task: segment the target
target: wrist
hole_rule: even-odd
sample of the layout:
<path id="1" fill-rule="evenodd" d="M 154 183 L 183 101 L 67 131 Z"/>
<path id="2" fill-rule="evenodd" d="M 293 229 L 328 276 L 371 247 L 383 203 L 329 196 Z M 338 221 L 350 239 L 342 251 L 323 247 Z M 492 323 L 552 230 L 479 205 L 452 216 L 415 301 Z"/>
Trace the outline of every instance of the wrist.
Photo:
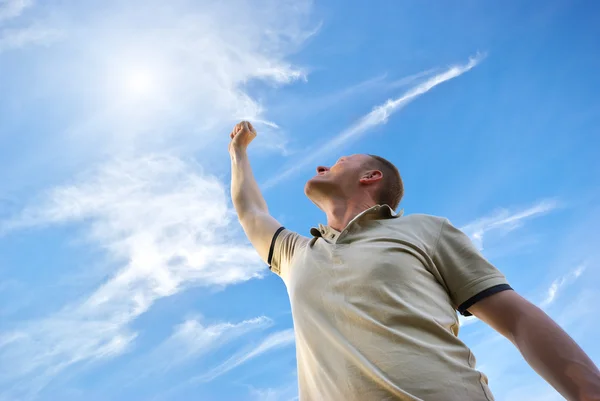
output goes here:
<path id="1" fill-rule="evenodd" d="M 237 162 L 246 158 L 247 157 L 247 153 L 245 149 L 235 149 L 233 148 L 229 151 L 232 162 Z"/>

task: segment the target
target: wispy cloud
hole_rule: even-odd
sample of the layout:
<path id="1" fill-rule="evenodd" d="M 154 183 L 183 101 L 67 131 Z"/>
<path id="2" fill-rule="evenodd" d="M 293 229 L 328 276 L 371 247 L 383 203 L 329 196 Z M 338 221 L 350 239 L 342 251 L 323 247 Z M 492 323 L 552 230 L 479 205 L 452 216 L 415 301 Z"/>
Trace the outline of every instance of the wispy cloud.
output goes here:
<path id="1" fill-rule="evenodd" d="M 0 0 L 0 22 L 20 16 L 23 12 L 25 10 L 33 4 L 33 0 Z"/>
<path id="2" fill-rule="evenodd" d="M 586 268 L 583 264 L 554 280 L 550 286 L 546 291 L 545 298 L 537 304 L 540 308 L 545 309 L 549 308 L 554 302 L 559 292 L 565 289 L 568 285 L 572 284 L 582 275 Z M 467 326 L 479 321 L 475 316 L 465 317 L 461 315 L 459 318 L 459 323 L 461 327 Z M 534 295 L 529 298 L 539 298 Z"/>
<path id="3" fill-rule="evenodd" d="M 203 382 L 210 381 L 245 363 L 250 360 L 272 350 L 288 346 L 293 344 L 295 339 L 293 329 L 289 329 L 277 332 L 270 335 L 262 342 L 252 349 L 241 352 L 233 356 L 229 359 L 209 372 L 194 379 L 191 381 L 201 381 Z"/>
<path id="4" fill-rule="evenodd" d="M 34 396 L 60 373 L 77 372 L 78 366 L 119 356 L 131 350 L 139 333 L 132 323 L 151 308 L 157 300 L 174 295 L 193 285 L 213 290 L 261 276 L 265 268 L 242 234 L 224 185 L 186 157 L 210 145 L 219 134 L 226 150 L 227 130 L 235 120 L 243 116 L 273 128 L 278 127 L 267 119 L 262 103 L 251 96 L 248 88 L 256 82 L 276 86 L 307 78 L 304 70 L 286 60 L 314 30 L 307 29 L 312 6 L 309 0 L 274 4 L 270 0 L 193 3 L 152 0 L 133 0 L 129 2 L 107 2 L 100 13 L 89 12 L 89 7 L 67 7 L 51 11 L 70 40 L 57 42 L 57 52 L 68 52 L 78 57 L 56 57 L 41 51 L 35 63 L 44 65 L 43 82 L 32 82 L 11 94 L 11 99 L 27 108 L 31 98 L 54 99 L 79 109 L 70 116 L 60 116 L 57 131 L 43 130 L 46 147 L 40 158 L 53 154 L 52 164 L 84 154 L 96 163 L 110 155 L 111 161 L 77 166 L 88 171 L 66 185 L 60 185 L 41 195 L 20 213 L 0 220 L 0 235 L 16 235 L 28 229 L 68 226 L 75 229 L 78 244 L 103 252 L 107 278 L 99 284 L 87 283 L 93 289 L 43 317 L 11 322 L 0 334 L 0 398 L 23 399 Z M 173 363 L 198 356 L 213 333 L 226 342 L 229 337 L 270 324 L 267 318 L 212 327 L 192 318 L 183 325 L 158 351 L 175 348 L 182 354 Z M 59 32 L 37 25 L 30 28 L 14 27 L 0 33 L 0 50 L 17 48 L 30 43 L 46 44 L 58 38 Z M 54 20 L 44 10 L 38 15 L 40 23 Z M 61 271 L 62 266 L 53 266 L 58 276 L 74 273 Z M 9 15 L 17 15 L 14 0 Z M 244 15 L 232 23 L 232 15 Z M 204 152 L 203 164 L 211 154 Z M 14 179 L 27 182 L 27 176 Z"/>
<path id="5" fill-rule="evenodd" d="M 386 82 L 386 74 L 381 74 L 350 85 L 341 89 L 331 91 L 326 94 L 322 94 L 308 97 L 303 96 L 286 101 L 282 104 L 274 107 L 280 107 L 293 113 L 294 118 L 306 118 L 320 112 L 331 112 L 332 107 L 343 105 L 349 99 L 371 90 L 381 88 L 388 85 Z"/>
<path id="6" fill-rule="evenodd" d="M 586 266 L 585 265 L 581 265 L 559 278 L 553 281 L 551 285 L 548 289 L 545 299 L 538 305 L 542 308 L 546 308 L 550 306 L 555 300 L 560 290 L 567 285 L 571 284 L 580 277 L 585 270 Z"/>
<path id="7" fill-rule="evenodd" d="M 483 242 L 485 234 L 493 230 L 511 231 L 523 225 L 525 220 L 545 214 L 556 208 L 559 204 L 554 200 L 543 200 L 523 210 L 515 211 L 510 211 L 506 209 L 500 209 L 490 216 L 483 217 L 467 224 L 461 228 L 471 239 L 476 246 L 481 250 L 483 249 Z M 472 316 L 467 317 L 459 316 L 459 324 L 463 327 L 479 321 L 476 317 Z M 566 281 L 560 281 L 558 286 L 563 285 Z M 554 297 L 557 287 L 551 297 Z M 552 286 L 549 291 L 552 291 Z"/>
<path id="8" fill-rule="evenodd" d="M 278 387 L 262 388 L 261 389 L 255 388 L 250 388 L 250 394 L 252 400 L 261 401 L 294 401 L 298 400 L 298 387 L 297 380 L 294 380 L 293 382 L 287 385 L 282 386 Z"/>
<path id="9" fill-rule="evenodd" d="M 597 259 L 597 254 L 593 251 L 582 252 L 578 247 L 593 235 L 591 229 L 597 221 L 597 214 L 587 214 L 582 226 L 575 226 L 561 222 L 561 235 L 553 238 L 553 242 L 567 243 L 572 246 L 562 247 L 565 253 L 558 263 L 564 266 L 562 272 L 550 277 L 545 274 L 554 266 L 530 266 L 538 277 L 541 270 L 543 280 L 552 283 L 532 293 L 526 288 L 521 290 L 524 296 L 542 308 L 576 340 L 583 346 L 593 359 L 597 357 L 592 346 L 594 335 L 599 329 L 598 320 L 593 318 L 597 313 L 595 306 L 599 304 L 598 277 L 592 268 Z M 473 351 L 479 364 L 478 368 L 488 376 L 492 390 L 497 400 L 558 400 L 562 398 L 529 367 L 514 345 L 486 325 L 471 326 L 477 319 L 460 317 L 461 325 L 467 325 L 461 332 L 461 337 Z M 560 206 L 556 201 L 541 201 L 525 209 L 509 211 L 505 210 L 491 216 L 476 220 L 465 227 L 472 232 L 486 233 L 492 226 L 503 230 L 510 230 L 528 223 L 529 219 L 545 214 Z M 523 267 L 517 259 L 517 266 L 498 266 L 502 270 L 513 268 L 513 274 L 521 275 Z M 582 253 L 586 260 L 580 263 L 571 264 L 574 258 L 581 258 Z"/>
<path id="10" fill-rule="evenodd" d="M 155 399 L 166 400 L 170 400 L 176 398 L 175 394 L 179 394 L 186 388 L 211 381 L 259 356 L 271 351 L 292 345 L 295 340 L 293 329 L 287 329 L 272 333 L 265 338 L 262 342 L 246 347 L 215 367 L 204 373 L 183 381 L 163 393 L 156 395 Z M 282 395 L 281 389 L 267 389 L 265 390 L 259 390 L 258 394 L 266 394 L 272 397 Z M 286 392 L 292 399 L 296 396 L 295 392 L 288 393 L 289 387 Z M 253 386 L 249 386 L 249 390 L 255 394 Z"/>
<path id="11" fill-rule="evenodd" d="M 484 217 L 476 220 L 462 227 L 461 230 L 465 232 L 479 249 L 483 249 L 483 240 L 486 233 L 497 230 L 510 231 L 515 229 L 521 226 L 525 220 L 542 215 L 558 207 L 558 203 L 554 200 L 543 200 L 526 209 L 518 211 L 512 211 L 505 209 L 501 209 L 491 216 Z"/>
<path id="12" fill-rule="evenodd" d="M 0 53 L 9 50 L 22 48 L 29 45 L 47 45 L 60 39 L 64 36 L 64 31 L 44 25 L 40 23 L 36 23 L 25 27 L 13 27 L 0 30 Z M 33 0 L 0 0 L 0 27 L 3 22 L 17 18 L 26 10 L 34 4 Z"/>
<path id="13" fill-rule="evenodd" d="M 255 331 L 266 329 L 273 324 L 272 320 L 264 316 L 254 318 L 235 323 L 231 322 L 223 322 L 211 324 L 204 324 L 200 318 L 191 318 L 176 326 L 171 335 L 149 352 L 135 359 L 126 369 L 127 373 L 120 372 L 120 376 L 128 376 L 127 385 L 129 386 L 141 379 L 145 379 L 149 376 L 158 374 L 162 377 L 170 370 L 184 367 L 192 363 L 198 363 L 199 359 L 208 357 L 216 352 L 222 347 L 233 342 Z M 118 382 L 123 384 L 123 379 Z"/>
<path id="14" fill-rule="evenodd" d="M 413 74 L 391 82 L 388 86 L 391 89 L 407 86 L 415 83 L 420 80 L 433 74 L 439 70 L 439 68 L 433 68 L 426 70 Z"/>
<path id="15" fill-rule="evenodd" d="M 7 50 L 21 48 L 28 45 L 47 45 L 60 39 L 63 37 L 64 33 L 57 29 L 40 26 L 32 26 L 24 28 L 7 29 L 0 32 L 0 53 Z"/>
<path id="16" fill-rule="evenodd" d="M 208 139 L 220 135 L 226 140 L 228 129 L 242 117 L 267 126 L 276 127 L 267 117 L 264 104 L 250 94 L 249 84 L 257 82 L 273 87 L 307 79 L 305 70 L 287 61 L 286 57 L 295 51 L 311 32 L 308 20 L 311 10 L 311 1 L 303 1 L 275 4 L 266 0 L 251 3 L 235 0 L 226 3 L 202 2 L 194 6 L 188 2 L 166 2 L 155 0 L 134 0 L 126 4 L 111 1 L 101 13 L 86 15 L 86 26 L 82 27 L 77 13 L 67 9 L 61 17 L 65 31 L 78 33 L 67 44 L 80 55 L 77 59 L 66 58 L 54 61 L 49 67 L 60 92 L 67 90 L 94 107 L 80 111 L 66 130 L 67 140 L 81 151 L 97 152 L 98 148 L 111 153 L 143 149 L 155 151 L 167 147 L 189 154 L 207 146 Z M 246 16 L 231 24 L 233 14 Z M 91 139 L 97 145 L 92 149 L 87 149 Z"/>
<path id="17" fill-rule="evenodd" d="M 471 333 L 477 335 L 470 337 L 462 338 L 472 350 L 481 365 L 477 367 L 489 377 L 492 390 L 498 400 L 558 400 L 563 399 L 529 367 L 514 345 L 490 328 L 484 326 Z M 599 304 L 596 280 L 590 283 L 581 280 L 581 287 L 567 295 L 565 291 L 565 300 L 554 304 L 553 308 L 548 308 L 547 312 L 577 341 L 587 338 L 591 340 L 600 328 L 596 318 L 597 310 L 594 306 Z M 567 285 L 574 285 L 574 279 L 578 274 L 580 278 L 583 271 L 579 266 L 562 277 L 570 277 L 561 288 L 565 290 Z M 563 278 L 558 278 L 559 283 Z"/>
<path id="18" fill-rule="evenodd" d="M 410 89 L 401 96 L 395 99 L 390 99 L 385 103 L 374 108 L 371 112 L 364 116 L 357 122 L 321 146 L 315 151 L 301 160 L 295 162 L 293 166 L 288 168 L 278 175 L 263 184 L 262 188 L 270 188 L 278 183 L 311 163 L 352 140 L 356 140 L 371 128 L 378 125 L 386 123 L 390 116 L 420 96 L 426 93 L 438 85 L 461 75 L 475 67 L 485 56 L 479 55 L 472 58 L 465 65 L 456 65 L 451 67 L 445 71 L 432 77 Z"/>
<path id="19" fill-rule="evenodd" d="M 159 348 L 172 358 L 177 359 L 177 354 L 181 354 L 184 358 L 193 357 L 197 357 L 200 353 L 204 353 L 222 345 L 253 330 L 262 329 L 268 327 L 272 324 L 272 320 L 264 316 L 235 323 L 228 322 L 209 325 L 204 325 L 197 319 L 189 319 L 180 325 L 176 327 L 173 333 Z M 181 347 L 181 351 L 173 352 L 175 348 Z"/>
<path id="20" fill-rule="evenodd" d="M 87 297 L 46 318 L 23 323 L 13 331 L 10 347 L 0 348 L 0 358 L 6 362 L 0 372 L 0 383 L 13 382 L 17 391 L 29 388 L 24 384 L 34 380 L 43 388 L 44 382 L 63 369 L 78 362 L 108 358 L 125 352 L 137 335 L 129 327 L 130 322 L 149 309 L 157 299 L 175 294 L 190 285 L 221 287 L 257 277 L 264 268 L 253 249 L 245 244 L 237 227 L 233 211 L 229 209 L 225 189 L 219 181 L 202 173 L 199 167 L 170 156 L 154 156 L 131 160 L 112 162 L 82 177 L 75 184 L 56 188 L 39 204 L 26 209 L 18 218 L 0 224 L 0 233 L 28 227 L 73 223 L 83 224 L 86 240 L 107 253 L 108 260 L 117 264 L 113 276 Z M 183 340 L 185 333 L 199 332 L 200 328 L 193 321 L 181 327 L 178 338 Z"/>

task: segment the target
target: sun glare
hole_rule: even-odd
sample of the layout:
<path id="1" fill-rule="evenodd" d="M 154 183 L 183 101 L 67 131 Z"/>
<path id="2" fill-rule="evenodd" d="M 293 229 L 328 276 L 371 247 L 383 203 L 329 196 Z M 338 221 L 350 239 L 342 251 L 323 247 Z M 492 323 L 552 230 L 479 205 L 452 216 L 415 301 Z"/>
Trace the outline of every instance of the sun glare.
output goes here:
<path id="1" fill-rule="evenodd" d="M 150 60 L 139 58 L 133 61 L 123 60 L 110 66 L 106 75 L 106 96 L 107 106 L 122 113 L 124 118 L 132 119 L 136 116 L 147 116 L 151 113 L 155 113 L 165 105 L 169 94 L 172 90 L 169 84 L 168 75 L 169 70 L 161 63 Z"/>
<path id="2" fill-rule="evenodd" d="M 124 88 L 128 96 L 135 98 L 151 95 L 157 91 L 157 76 L 153 71 L 146 69 L 138 68 L 140 69 L 132 69 L 126 72 L 124 79 Z"/>

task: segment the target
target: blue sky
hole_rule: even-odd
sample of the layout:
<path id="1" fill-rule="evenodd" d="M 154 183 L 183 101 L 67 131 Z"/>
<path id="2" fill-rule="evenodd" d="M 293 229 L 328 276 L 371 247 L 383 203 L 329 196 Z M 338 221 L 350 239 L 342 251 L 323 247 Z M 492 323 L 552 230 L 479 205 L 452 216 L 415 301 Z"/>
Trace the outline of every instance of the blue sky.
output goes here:
<path id="1" fill-rule="evenodd" d="M 283 283 L 266 269 L 243 236 L 229 199 L 228 133 L 239 119 L 252 119 L 260 134 L 249 153 L 272 214 L 289 228 L 306 233 L 325 218 L 303 195 L 303 185 L 318 164 L 329 164 L 345 153 L 376 153 L 398 165 L 406 185 L 404 212 L 442 215 L 464 229 L 521 294 L 542 307 L 576 339 L 596 363 L 600 363 L 598 308 L 600 304 L 597 235 L 600 218 L 599 195 L 600 57 L 598 50 L 600 4 L 589 1 L 480 2 L 388 1 L 375 2 L 241 1 L 108 1 L 104 2 L 1 0 L 0 9 L 0 400 L 292 400 L 297 397 L 294 341 L 289 304 Z M 512 345 L 477 320 L 463 320 L 460 336 L 472 349 L 498 400 L 557 400 L 561 399 L 529 368 Z"/>

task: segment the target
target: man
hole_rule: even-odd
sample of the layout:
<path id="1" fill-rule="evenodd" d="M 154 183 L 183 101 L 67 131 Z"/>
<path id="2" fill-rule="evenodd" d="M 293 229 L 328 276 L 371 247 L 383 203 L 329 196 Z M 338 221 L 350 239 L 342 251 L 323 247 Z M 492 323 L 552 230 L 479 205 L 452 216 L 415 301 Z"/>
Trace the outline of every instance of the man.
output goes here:
<path id="1" fill-rule="evenodd" d="M 458 338 L 457 310 L 464 315 L 475 315 L 514 343 L 530 365 L 568 400 L 587 401 L 600 400 L 600 371 L 574 341 L 542 311 L 513 291 L 502 274 L 481 255 L 466 236 L 445 219 L 424 215 L 399 216 L 394 213 L 403 194 L 403 186 L 397 168 L 381 157 L 360 154 L 341 158 L 331 167 L 318 167 L 316 176 L 307 182 L 304 193 L 327 215 L 327 225 L 311 229 L 311 239 L 285 229 L 271 216 L 252 173 L 246 150 L 257 134 L 250 123 L 242 122 L 233 127 L 229 148 L 232 164 L 232 199 L 243 229 L 261 257 L 283 280 L 288 290 L 295 328 L 300 401 L 323 401 L 411 400 L 438 401 L 493 401 L 485 375 L 475 370 L 475 360 L 469 349 Z"/>

